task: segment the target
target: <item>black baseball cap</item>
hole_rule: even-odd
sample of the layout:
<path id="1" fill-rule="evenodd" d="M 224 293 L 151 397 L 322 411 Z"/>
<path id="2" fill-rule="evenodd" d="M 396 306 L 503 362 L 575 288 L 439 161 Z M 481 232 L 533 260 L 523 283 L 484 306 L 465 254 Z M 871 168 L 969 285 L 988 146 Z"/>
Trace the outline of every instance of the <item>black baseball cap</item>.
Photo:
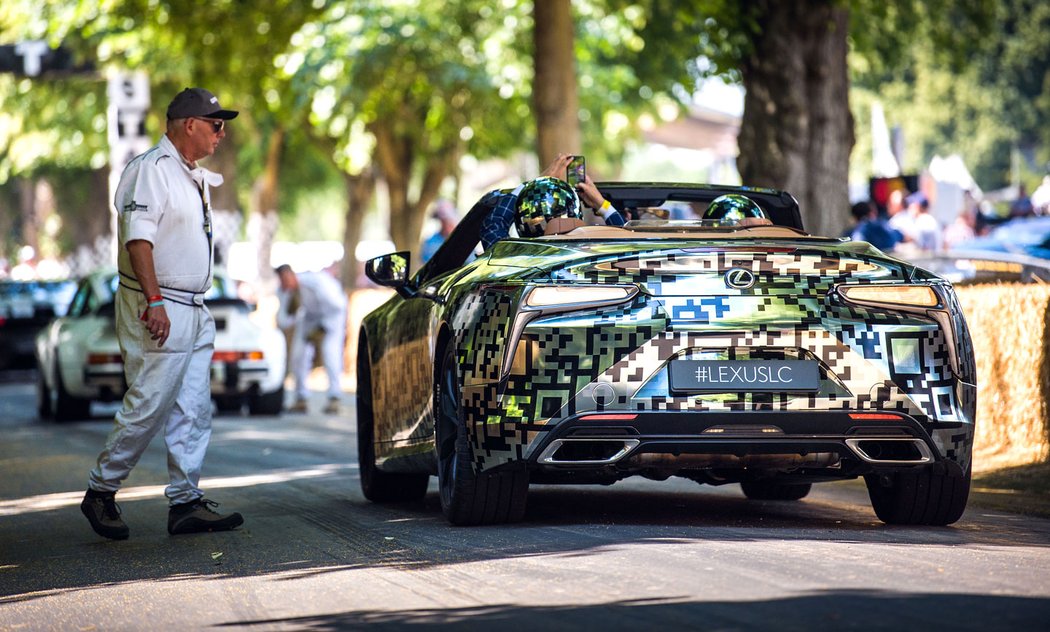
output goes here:
<path id="1" fill-rule="evenodd" d="M 216 97 L 210 92 L 202 88 L 184 88 L 170 103 L 167 110 L 167 120 L 195 117 L 202 117 L 229 120 L 238 116 L 239 112 L 235 111 L 222 109 Z"/>

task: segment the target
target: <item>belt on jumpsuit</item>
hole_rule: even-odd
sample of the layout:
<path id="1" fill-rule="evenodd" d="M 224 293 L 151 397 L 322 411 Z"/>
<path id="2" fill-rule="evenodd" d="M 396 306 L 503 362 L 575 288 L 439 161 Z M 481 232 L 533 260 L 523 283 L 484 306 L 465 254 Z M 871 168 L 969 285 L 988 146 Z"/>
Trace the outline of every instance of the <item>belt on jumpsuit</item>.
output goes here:
<path id="1" fill-rule="evenodd" d="M 203 306 L 205 293 L 160 286 L 160 295 L 165 299 L 180 304 L 191 306 Z M 141 292 L 143 291 L 137 280 L 121 273 L 119 284 L 123 287 L 132 291 Z"/>

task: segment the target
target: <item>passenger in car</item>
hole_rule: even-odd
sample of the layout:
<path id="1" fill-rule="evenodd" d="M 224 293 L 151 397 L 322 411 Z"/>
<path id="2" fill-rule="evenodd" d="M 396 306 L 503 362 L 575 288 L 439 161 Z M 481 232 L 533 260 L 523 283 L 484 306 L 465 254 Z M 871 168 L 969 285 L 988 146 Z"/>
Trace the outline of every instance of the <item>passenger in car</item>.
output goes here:
<path id="1" fill-rule="evenodd" d="M 508 194 L 498 190 L 488 193 L 485 198 L 498 197 L 494 208 L 483 224 L 480 233 L 482 244 L 486 250 L 498 241 L 508 236 L 511 225 L 515 225 L 519 236 L 532 237 L 553 233 L 546 231 L 550 223 L 550 231 L 572 230 L 581 224 L 574 222 L 549 222 L 556 218 L 575 218 L 584 224 L 581 204 L 591 208 L 595 214 L 602 217 L 607 225 L 618 226 L 625 224 L 625 218 L 601 195 L 588 174 L 574 189 L 559 177 L 565 173 L 571 159 L 570 155 L 560 154 L 542 173 L 540 177 L 521 185 Z"/>
<path id="2" fill-rule="evenodd" d="M 766 226 L 773 225 L 765 211 L 755 202 L 746 196 L 737 194 L 727 194 L 713 199 L 703 215 L 703 220 L 744 227 Z"/>

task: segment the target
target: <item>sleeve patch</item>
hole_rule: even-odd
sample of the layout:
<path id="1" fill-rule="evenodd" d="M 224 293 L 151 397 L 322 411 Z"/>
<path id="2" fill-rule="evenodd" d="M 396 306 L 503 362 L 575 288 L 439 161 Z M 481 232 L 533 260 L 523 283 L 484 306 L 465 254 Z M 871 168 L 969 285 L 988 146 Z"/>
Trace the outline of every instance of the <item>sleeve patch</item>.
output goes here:
<path id="1" fill-rule="evenodd" d="M 132 201 L 124 205 L 122 209 L 123 212 L 128 213 L 136 211 L 148 211 L 148 206 L 143 204 L 139 204 L 134 201 Z"/>

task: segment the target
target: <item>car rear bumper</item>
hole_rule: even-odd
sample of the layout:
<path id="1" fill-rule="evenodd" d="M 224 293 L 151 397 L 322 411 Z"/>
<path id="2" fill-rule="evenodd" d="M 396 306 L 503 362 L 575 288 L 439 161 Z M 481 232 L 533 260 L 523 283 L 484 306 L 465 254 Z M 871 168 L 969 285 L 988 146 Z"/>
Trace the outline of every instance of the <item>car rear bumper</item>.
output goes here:
<path id="1" fill-rule="evenodd" d="M 213 395 L 222 396 L 238 396 L 260 391 L 271 391 L 275 388 L 264 388 L 270 380 L 270 366 L 264 362 L 239 361 L 237 362 L 213 362 L 211 366 L 211 387 Z"/>
<path id="2" fill-rule="evenodd" d="M 211 391 L 214 396 L 236 397 L 261 392 L 271 392 L 277 389 L 283 381 L 282 376 L 272 376 L 270 366 L 264 362 L 238 361 L 240 362 L 213 362 L 210 369 L 210 381 Z M 84 371 L 84 386 L 95 398 L 109 401 L 121 397 L 127 388 L 124 375 L 123 364 L 115 364 L 111 364 L 87 366 Z"/>
<path id="3" fill-rule="evenodd" d="M 572 472 L 622 476 L 657 471 L 669 475 L 700 471 L 717 471 L 732 480 L 734 471 L 742 477 L 749 471 L 803 472 L 824 477 L 851 478 L 862 474 L 928 466 L 950 460 L 934 436 L 937 432 L 967 433 L 968 429 L 962 422 L 922 423 L 906 414 L 859 411 L 809 412 L 659 412 L 629 413 L 584 413 L 564 420 L 538 441 L 528 460 L 530 469 L 554 474 Z"/>

